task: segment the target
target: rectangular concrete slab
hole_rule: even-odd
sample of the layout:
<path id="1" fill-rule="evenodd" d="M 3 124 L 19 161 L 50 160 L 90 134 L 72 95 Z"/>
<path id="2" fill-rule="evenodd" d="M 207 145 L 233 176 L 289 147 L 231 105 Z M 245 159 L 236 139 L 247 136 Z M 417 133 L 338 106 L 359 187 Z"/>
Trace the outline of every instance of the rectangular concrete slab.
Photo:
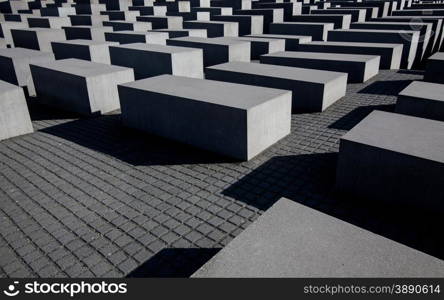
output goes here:
<path id="1" fill-rule="evenodd" d="M 219 21 L 234 22 L 238 23 L 239 34 L 240 36 L 250 34 L 259 34 L 263 33 L 263 25 L 264 21 L 262 16 L 256 15 L 231 15 L 219 16 L 211 16 L 210 19 L 215 21 Z"/>
<path id="2" fill-rule="evenodd" d="M 438 277 L 444 276 L 444 262 L 436 258 L 318 211 L 282 197 L 277 202 L 196 272 L 191 277 L 238 278 L 261 277 L 265 278 L 288 277 L 298 278 L 323 277 Z"/>
<path id="3" fill-rule="evenodd" d="M 91 40 L 99 42 L 105 42 L 105 32 L 111 32 L 112 28 L 108 27 L 96 26 L 71 26 L 67 27 L 63 27 L 64 32 L 65 30 L 66 39 L 69 40 L 81 39 L 86 40 Z"/>
<path id="4" fill-rule="evenodd" d="M 27 48 L 30 49 L 39 50 L 47 52 L 52 52 L 51 42 L 56 41 L 65 41 L 66 39 L 65 33 L 63 29 L 34 28 L 27 29 L 12 29 L 11 31 L 15 47 Z"/>
<path id="5" fill-rule="evenodd" d="M 41 102 L 67 111 L 71 111 L 86 115 L 97 113 L 107 113 L 116 110 L 120 108 L 117 89 L 117 84 L 129 82 L 134 80 L 134 75 L 132 69 L 76 59 L 65 59 L 47 63 L 31 64 L 31 71 L 38 98 Z"/>
<path id="6" fill-rule="evenodd" d="M 214 21 L 205 21 L 185 21 L 183 24 L 184 29 L 205 29 L 207 32 L 207 36 L 211 38 L 212 37 L 236 36 L 240 35 L 239 34 L 239 27 L 238 23 L 234 22 Z"/>
<path id="7" fill-rule="evenodd" d="M 294 22 L 303 22 L 326 23 L 333 23 L 335 29 L 346 29 L 350 28 L 351 19 L 351 15 L 335 14 L 316 14 L 312 12 L 308 15 L 298 15 L 292 16 L 291 21 Z"/>
<path id="8" fill-rule="evenodd" d="M 34 132 L 24 94 L 23 89 L 17 86 L 4 81 L 0 80 L 0 141 L 6 139 L 26 134 Z"/>
<path id="9" fill-rule="evenodd" d="M 429 82 L 414 81 L 399 93 L 396 105 L 396 112 L 399 113 L 418 117 L 431 119 L 440 121 L 444 121 L 444 84 L 431 83 Z"/>
<path id="10" fill-rule="evenodd" d="M 326 41 L 328 32 L 329 31 L 334 29 L 334 23 L 324 23 L 302 22 L 286 22 L 282 23 L 270 23 L 270 33 L 273 34 L 303 35 L 311 36 L 313 41 Z"/>
<path id="11" fill-rule="evenodd" d="M 187 37 L 183 37 L 181 38 L 167 39 L 167 45 L 195 48 L 199 48 L 203 50 L 204 66 L 208 66 L 233 61 L 242 61 L 249 62 L 250 60 L 251 47 L 249 42 L 243 41 L 236 41 L 229 38 L 209 38 Z"/>
<path id="12" fill-rule="evenodd" d="M 147 32 L 143 31 L 119 31 L 115 32 L 105 32 L 105 40 L 108 41 L 118 42 L 121 44 L 140 43 L 144 43 L 164 45 L 169 36 L 168 33 L 162 32 L 155 32 L 151 31 Z"/>
<path id="13" fill-rule="evenodd" d="M 249 160 L 290 133 L 291 106 L 291 92 L 287 91 L 208 80 L 168 75 L 162 75 L 118 86 L 122 112 L 122 120 L 124 125 L 211 151 L 242 160 Z"/>
<path id="14" fill-rule="evenodd" d="M 29 65 L 35 63 L 41 63 L 53 61 L 55 60 L 53 53 L 45 52 L 23 48 L 9 48 L 7 49 L 0 49 L 0 80 L 2 80 L 27 89 L 28 94 L 31 96 L 35 96 L 35 90 L 31 74 Z"/>
<path id="15" fill-rule="evenodd" d="M 118 42 L 103 42 L 87 40 L 77 39 L 79 40 L 73 40 L 61 42 L 52 42 L 52 48 L 54 55 L 57 60 L 61 59 L 74 58 L 86 60 L 98 63 L 110 64 L 109 45 L 118 45 Z"/>
<path id="16" fill-rule="evenodd" d="M 240 37 L 229 37 L 231 39 L 239 41 L 250 42 L 251 46 L 251 51 L 250 60 L 259 60 L 260 55 L 277 52 L 281 51 L 285 51 L 285 40 L 283 39 L 262 38 L 258 38 L 247 36 Z"/>
<path id="17" fill-rule="evenodd" d="M 370 201 L 381 204 L 400 205 L 426 211 L 444 212 L 444 191 L 441 187 L 444 177 L 444 122 L 442 122 L 399 114 L 379 111 L 374 111 L 341 138 L 336 181 L 337 190 L 353 197 L 358 201 Z"/>
<path id="18" fill-rule="evenodd" d="M 111 62 L 112 64 L 126 67 L 133 68 L 136 80 L 155 76 L 163 74 L 169 74 L 197 78 L 203 78 L 203 50 L 184 47 L 157 45 L 150 45 L 142 43 L 137 43 L 118 46 L 110 46 Z"/>
<path id="19" fill-rule="evenodd" d="M 303 43 L 307 43 L 311 41 L 313 41 L 312 40 L 311 36 L 286 35 L 276 34 L 262 34 L 258 35 L 257 34 L 253 35 L 246 35 L 249 37 L 259 38 L 270 39 L 284 39 L 285 41 L 285 50 L 287 51 L 291 51 L 297 49 L 299 44 Z"/>
<path id="20" fill-rule="evenodd" d="M 232 62 L 205 68 L 206 79 L 211 79 L 236 83 L 253 85 L 288 90 L 292 90 L 292 112 L 321 112 L 345 95 L 347 80 L 347 74 L 345 73 L 290 67 L 263 64 L 239 62 Z"/>
<path id="21" fill-rule="evenodd" d="M 138 16 L 135 20 L 142 22 L 150 22 L 152 26 L 152 29 L 182 29 L 183 27 L 183 18 L 179 16 Z"/>
<path id="22" fill-rule="evenodd" d="M 424 76 L 424 80 L 429 82 L 442 83 L 444 84 L 444 52 L 438 52 L 431 56 L 427 59 L 426 68 Z"/>
<path id="23" fill-rule="evenodd" d="M 331 71 L 348 73 L 348 82 L 364 82 L 374 76 L 379 72 L 380 56 L 362 55 L 339 54 L 333 53 L 309 52 L 299 52 L 287 51 L 285 52 L 278 52 L 270 54 L 262 55 L 260 59 L 261 63 L 280 65 Z"/>

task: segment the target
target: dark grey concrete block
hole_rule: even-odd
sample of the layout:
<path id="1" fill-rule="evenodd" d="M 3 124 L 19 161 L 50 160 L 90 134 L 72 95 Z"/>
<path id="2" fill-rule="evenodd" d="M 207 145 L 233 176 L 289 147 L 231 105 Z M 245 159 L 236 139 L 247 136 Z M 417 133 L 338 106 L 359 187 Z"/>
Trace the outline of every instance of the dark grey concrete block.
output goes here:
<path id="1" fill-rule="evenodd" d="M 262 277 L 266 278 L 285 277 L 389 277 L 442 277 L 444 273 L 444 262 L 434 257 L 411 248 L 318 211 L 285 198 L 282 198 L 270 208 L 196 272 L 191 277 Z"/>
<path id="2" fill-rule="evenodd" d="M 347 80 L 347 74 L 343 73 L 281 66 L 252 63 L 237 62 L 232 62 L 205 68 L 206 79 L 211 79 L 236 83 L 254 85 L 288 90 L 292 90 L 292 108 L 293 112 L 321 112 L 345 95 Z"/>
<path id="3" fill-rule="evenodd" d="M 298 45 L 297 49 L 293 49 L 293 51 L 313 52 L 317 52 L 353 54 L 375 55 L 380 56 L 380 69 L 399 69 L 400 67 L 403 45 L 401 44 L 369 43 L 347 42 L 318 42 L 314 41 L 309 43 L 302 43 Z"/>
<path id="4" fill-rule="evenodd" d="M 146 43 L 164 45 L 169 36 L 168 33 L 162 32 L 155 32 L 151 31 L 147 32 L 141 31 L 120 31 L 116 32 L 105 32 L 105 40 L 108 41 L 119 42 L 120 44 L 141 43 Z"/>
<path id="5" fill-rule="evenodd" d="M 403 53 L 401 61 L 401 68 L 405 68 L 410 69 L 414 63 L 416 55 L 419 39 L 419 31 L 409 31 L 405 30 L 401 32 L 398 30 L 381 30 L 359 29 L 340 30 L 328 31 L 328 41 L 356 42 L 373 43 L 403 43 Z"/>
<path id="6" fill-rule="evenodd" d="M 87 40 L 80 40 L 73 40 L 61 42 L 52 42 L 52 48 L 54 55 L 57 60 L 61 59 L 74 58 L 86 60 L 98 63 L 110 64 L 109 45 L 118 45 L 118 42 L 103 42 Z"/>
<path id="7" fill-rule="evenodd" d="M 298 49 L 299 44 L 311 42 L 312 39 L 311 36 L 306 36 L 288 35 L 268 34 L 262 34 L 258 35 L 248 35 L 248 37 L 260 38 L 269 39 L 284 39 L 285 41 L 285 50 L 288 51 L 292 51 Z"/>
<path id="8" fill-rule="evenodd" d="M 313 41 L 323 41 L 327 40 L 328 31 L 333 30 L 334 26 L 333 23 L 320 23 L 298 22 L 286 22 L 282 23 L 274 23 L 270 24 L 270 33 L 275 34 L 305 35 L 311 36 Z"/>
<path id="9" fill-rule="evenodd" d="M 231 37 L 229 38 L 237 41 L 241 41 L 250 42 L 251 46 L 251 51 L 250 60 L 259 60 L 260 55 L 277 52 L 285 51 L 285 39 L 262 38 L 258 38 L 247 36 L 243 36 L 241 37 Z"/>
<path id="10" fill-rule="evenodd" d="M 0 80 L 0 141 L 6 139 L 34 132 L 30 117 L 23 90 L 22 88 L 12 84 Z"/>
<path id="11" fill-rule="evenodd" d="M 291 109 L 291 92 L 287 91 L 244 85 L 215 81 L 168 75 L 163 75 L 141 80 L 118 86 L 122 112 L 122 120 L 125 126 L 146 131 L 151 133 L 242 160 L 249 160 L 276 142 L 290 133 Z"/>
<path id="12" fill-rule="evenodd" d="M 134 80 L 134 75 L 132 69 L 76 59 L 67 59 L 46 63 L 31 64 L 30 67 L 37 95 L 42 103 L 62 109 L 67 111 L 71 111 L 86 115 L 97 113 L 107 113 L 119 109 L 120 107 L 117 89 L 118 84 L 129 82 Z"/>
<path id="13" fill-rule="evenodd" d="M 163 74 L 170 74 L 180 76 L 199 78 L 203 78 L 203 51 L 200 49 L 195 49 L 183 47 L 158 45 L 150 45 L 139 43 L 120 46 L 110 46 L 111 64 L 133 68 L 136 80 L 155 76 Z"/>
<path id="14" fill-rule="evenodd" d="M 341 138 L 336 182 L 338 190 L 353 197 L 358 201 L 365 200 L 383 204 L 398 205 L 437 212 L 444 212 L 444 191 L 441 187 L 444 179 L 444 122 L 379 111 L 373 112 Z"/>
<path id="15" fill-rule="evenodd" d="M 412 83 L 399 93 L 395 111 L 399 113 L 419 117 L 431 119 L 440 121 L 444 121 L 444 84 L 431 83 L 427 82 L 413 81 Z"/>
<path id="16" fill-rule="evenodd" d="M 444 83 L 444 52 L 438 52 L 440 53 L 436 53 L 427 59 L 426 70 L 425 69 L 424 79 L 425 81 L 439 83 Z"/>
<path id="17" fill-rule="evenodd" d="M 195 48 L 203 49 L 204 66 L 208 66 L 233 61 L 242 61 L 249 62 L 250 60 L 251 46 L 249 42 L 237 41 L 227 38 L 208 38 L 187 37 L 167 39 L 167 45 Z"/>
<path id="18" fill-rule="evenodd" d="M 184 29 L 205 29 L 207 32 L 207 36 L 211 38 L 212 37 L 216 37 L 239 36 L 239 27 L 238 23 L 234 22 L 214 21 L 187 21 L 183 23 Z"/>
<path id="19" fill-rule="evenodd" d="M 35 96 L 35 90 L 29 66 L 29 64 L 38 63 L 42 63 L 54 61 L 54 56 L 52 53 L 22 48 L 11 48 L 7 49 L 0 49 L 0 80 L 22 87 L 26 87 L 29 95 Z"/>
<path id="20" fill-rule="evenodd" d="M 71 26 L 69 27 L 63 27 L 65 34 L 67 40 L 84 39 L 82 40 L 91 40 L 99 42 L 105 42 L 105 32 L 112 32 L 112 27 L 92 26 Z"/>
<path id="21" fill-rule="evenodd" d="M 348 82 L 364 82 L 377 74 L 379 70 L 380 56 L 362 55 L 339 54 L 333 53 L 309 52 L 278 52 L 273 54 L 262 55 L 260 59 L 261 63 L 281 65 L 297 67 L 348 73 Z"/>
<path id="22" fill-rule="evenodd" d="M 66 39 L 65 33 L 63 29 L 32 28 L 27 29 L 12 29 L 11 32 L 15 47 L 19 47 L 50 52 L 52 51 L 51 42 L 56 41 L 65 41 Z"/>
<path id="23" fill-rule="evenodd" d="M 333 23 L 335 29 L 346 29 L 350 28 L 351 19 L 351 15 L 333 14 L 316 14 L 312 12 L 311 13 L 310 15 L 300 15 L 292 16 L 291 21 L 294 22 L 301 22 L 324 23 Z"/>

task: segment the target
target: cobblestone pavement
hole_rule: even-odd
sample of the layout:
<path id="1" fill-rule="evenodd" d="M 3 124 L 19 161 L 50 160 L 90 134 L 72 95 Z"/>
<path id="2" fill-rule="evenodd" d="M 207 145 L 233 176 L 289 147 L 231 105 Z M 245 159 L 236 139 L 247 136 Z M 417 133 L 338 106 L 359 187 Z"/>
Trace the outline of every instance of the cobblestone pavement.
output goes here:
<path id="1" fill-rule="evenodd" d="M 356 199 L 346 201 L 334 192 L 335 168 L 339 138 L 373 109 L 392 110 L 398 92 L 412 80 L 423 78 L 421 73 L 412 71 L 381 71 L 378 76 L 366 83 L 349 85 L 347 96 L 322 113 L 292 115 L 292 134 L 249 162 L 240 163 L 190 147 L 123 128 L 117 114 L 84 119 L 61 112 L 47 110 L 33 103 L 30 108 L 36 133 L 0 142 L 0 277 L 111 277 L 134 276 L 188 276 L 243 230 L 266 209 L 282 196 L 305 204 L 438 257 L 444 258 L 444 244 L 436 235 L 439 225 L 437 219 L 419 212 L 395 211 L 391 208 L 368 205 Z"/>

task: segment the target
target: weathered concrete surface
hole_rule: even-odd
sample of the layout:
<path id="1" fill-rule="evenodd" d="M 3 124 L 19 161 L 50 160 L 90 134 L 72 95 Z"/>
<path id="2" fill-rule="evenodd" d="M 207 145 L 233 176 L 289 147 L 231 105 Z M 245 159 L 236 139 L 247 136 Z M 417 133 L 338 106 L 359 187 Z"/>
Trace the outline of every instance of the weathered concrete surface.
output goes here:
<path id="1" fill-rule="evenodd" d="M 56 107 L 66 111 L 71 111 L 85 115 L 89 115 L 95 113 L 107 113 L 116 110 L 120 108 L 117 88 L 117 84 L 129 82 L 134 80 L 133 69 L 96 63 L 77 59 L 65 59 L 47 63 L 31 64 L 31 71 L 37 95 L 42 102 L 48 105 Z"/>
<path id="2" fill-rule="evenodd" d="M 203 50 L 184 47 L 157 45 L 150 45 L 142 43 L 136 43 L 122 46 L 110 46 L 111 62 L 112 64 L 126 67 L 133 68 L 136 80 L 155 76 L 163 74 L 170 74 L 180 76 L 199 78 L 203 78 Z"/>
<path id="3" fill-rule="evenodd" d="M 442 84 L 417 81 L 414 81 L 399 93 L 395 111 L 398 113 L 405 114 L 418 117 L 431 119 L 440 121 L 444 121 L 444 85 Z"/>
<path id="4" fill-rule="evenodd" d="M 240 62 L 232 62 L 205 68 L 206 79 L 210 79 L 237 83 L 254 85 L 287 90 L 292 90 L 292 110 L 295 112 L 321 112 L 345 95 L 347 80 L 347 74 L 345 73 L 290 67 L 272 65 Z"/>
<path id="5" fill-rule="evenodd" d="M 384 205 L 399 205 L 421 209 L 425 211 L 444 212 L 443 198 L 444 194 L 441 184 L 444 180 L 444 123 L 437 121 L 398 114 L 378 111 L 373 112 L 341 138 L 336 182 L 338 190 L 346 194 L 351 195 L 360 201 L 370 201 Z"/>
<path id="6" fill-rule="evenodd" d="M 204 66 L 208 66 L 231 61 L 242 61 L 249 62 L 250 60 L 251 46 L 249 42 L 239 41 L 235 41 L 229 38 L 210 38 L 212 39 L 193 37 L 183 37 L 181 38 L 168 39 L 166 43 L 168 45 L 203 49 Z"/>
<path id="7" fill-rule="evenodd" d="M 287 51 L 285 52 L 278 52 L 270 54 L 262 55 L 260 59 L 261 63 L 272 64 L 314 69 L 348 73 L 348 82 L 364 82 L 377 74 L 379 70 L 380 60 L 380 56 L 362 55 L 357 55 L 315 52 L 305 52 Z"/>
<path id="8" fill-rule="evenodd" d="M 442 83 L 444 84 L 444 52 L 438 52 L 440 53 L 436 53 L 427 59 L 426 69 L 425 72 L 424 76 L 424 80 L 429 82 Z"/>
<path id="9" fill-rule="evenodd" d="M 293 201 L 281 197 L 274 205 L 195 273 L 192 277 L 262 277 L 267 278 L 284 277 L 444 277 L 444 262 L 436 258 L 345 222 Z"/>
<path id="10" fill-rule="evenodd" d="M 72 40 L 61 42 L 52 42 L 52 48 L 54 55 L 57 60 L 62 59 L 70 58 L 74 58 L 86 60 L 98 63 L 110 64 L 110 59 L 109 46 L 114 45 L 118 45 L 118 42 L 105 42 L 86 40 L 79 39 L 77 40 Z"/>
<path id="11" fill-rule="evenodd" d="M 24 94 L 23 89 L 15 85 L 0 80 L 0 141 L 6 139 L 21 135 L 27 134 L 33 132 L 33 128 L 30 117 Z"/>
<path id="12" fill-rule="evenodd" d="M 29 95 L 35 96 L 35 90 L 29 66 L 28 64 L 49 62 L 54 60 L 54 56 L 52 53 L 22 48 L 10 48 L 6 49 L 0 49 L 0 80 L 2 80 L 21 87 L 25 87 Z"/>
<path id="13" fill-rule="evenodd" d="M 289 134 L 290 130 L 291 108 L 291 92 L 282 90 L 273 89 L 215 81 L 168 75 L 163 75 L 141 80 L 119 86 L 119 94 L 121 103 L 122 119 L 124 125 L 188 144 L 238 159 L 243 160 L 249 160 L 282 138 Z"/>

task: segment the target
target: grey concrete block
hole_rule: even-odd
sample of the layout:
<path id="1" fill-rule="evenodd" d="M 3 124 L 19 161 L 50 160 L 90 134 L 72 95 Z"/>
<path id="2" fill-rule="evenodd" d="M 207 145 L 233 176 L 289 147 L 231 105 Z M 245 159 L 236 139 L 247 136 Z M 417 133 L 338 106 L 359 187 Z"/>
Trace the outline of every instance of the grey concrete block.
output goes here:
<path id="1" fill-rule="evenodd" d="M 234 22 L 212 21 L 187 21 L 183 23 L 184 29 L 205 29 L 207 32 L 207 36 L 210 37 L 239 36 L 239 27 L 238 23 Z"/>
<path id="2" fill-rule="evenodd" d="M 65 26 L 70 26 L 72 25 L 69 17 L 28 17 L 27 20 L 28 24 L 30 28 L 47 28 L 60 29 Z"/>
<path id="3" fill-rule="evenodd" d="M 15 47 L 19 47 L 50 52 L 52 51 L 51 42 L 56 41 L 65 41 L 66 39 L 65 33 L 63 29 L 32 28 L 27 29 L 12 29 L 11 32 Z"/>
<path id="4" fill-rule="evenodd" d="M 77 14 L 74 7 L 68 7 L 64 6 L 66 7 L 52 7 L 40 8 L 40 15 L 43 16 L 44 16 L 65 17 L 69 15 Z"/>
<path id="5" fill-rule="evenodd" d="M 330 8 L 328 9 L 317 9 L 311 10 L 310 14 L 337 14 L 350 15 L 351 17 L 351 22 L 364 22 L 366 19 L 366 10 L 364 9 L 340 8 Z"/>
<path id="6" fill-rule="evenodd" d="M 99 42 L 105 42 L 105 32 L 112 32 L 112 27 L 92 26 L 71 26 L 69 27 L 63 27 L 65 34 L 67 40 L 84 39 L 82 40 L 91 40 Z"/>
<path id="7" fill-rule="evenodd" d="M 168 33 L 170 39 L 173 38 L 190 36 L 191 37 L 199 37 L 206 38 L 207 36 L 207 30 L 205 29 L 160 29 L 152 30 L 152 31 L 159 32 L 164 32 Z"/>
<path id="8" fill-rule="evenodd" d="M 162 32 L 157 32 L 149 31 L 151 32 L 137 31 L 120 31 L 116 32 L 105 32 L 105 40 L 108 41 L 119 42 L 120 44 L 139 43 L 146 43 L 164 45 L 169 36 L 168 33 Z"/>
<path id="9" fill-rule="evenodd" d="M 27 23 L 23 22 L 0 22 L 0 37 L 4 38 L 6 43 L 6 44 L 13 45 L 13 40 L 11 32 L 12 29 L 17 29 L 26 28 L 28 27 Z"/>
<path id="10" fill-rule="evenodd" d="M 178 16 L 140 16 L 136 18 L 136 20 L 142 22 L 150 22 L 152 25 L 152 29 L 183 29 L 183 18 Z"/>
<path id="11" fill-rule="evenodd" d="M 399 93 L 395 111 L 399 113 L 419 117 L 431 119 L 440 121 L 444 121 L 444 84 L 431 83 L 427 82 L 413 81 L 412 83 Z"/>
<path id="12" fill-rule="evenodd" d="M 253 63 L 235 62 L 231 62 L 206 68 L 205 74 L 207 79 L 211 79 L 236 83 L 253 85 L 288 90 L 292 90 L 292 108 L 293 112 L 321 112 L 345 95 L 346 91 L 347 77 L 346 73 L 317 70 Z"/>
<path id="13" fill-rule="evenodd" d="M 110 64 L 110 60 L 109 45 L 118 45 L 118 42 L 103 42 L 87 40 L 80 40 L 73 40 L 61 42 L 52 42 L 52 48 L 54 55 L 57 60 L 61 59 L 74 58 L 91 61 L 98 63 Z"/>
<path id="14" fill-rule="evenodd" d="M 73 26 L 102 26 L 103 21 L 109 21 L 109 17 L 106 15 L 70 15 L 69 17 Z"/>
<path id="15" fill-rule="evenodd" d="M 195 48 L 199 48 L 203 50 L 204 66 L 208 66 L 233 61 L 242 61 L 249 62 L 250 58 L 251 46 L 249 42 L 237 41 L 227 38 L 208 38 L 186 37 L 176 38 L 167 40 L 167 45 L 186 47 Z"/>
<path id="16" fill-rule="evenodd" d="M 426 70 L 425 69 L 424 79 L 425 81 L 439 83 L 444 83 L 444 52 L 438 52 L 440 53 L 436 53 L 427 59 Z"/>
<path id="17" fill-rule="evenodd" d="M 380 60 L 380 56 L 342 54 L 332 53 L 310 52 L 279 52 L 271 54 L 262 55 L 260 59 L 261 63 L 290 66 L 297 67 L 348 73 L 348 82 L 364 82 L 377 74 L 379 70 Z"/>
<path id="18" fill-rule="evenodd" d="M 108 16 L 109 20 L 112 21 L 120 21 L 118 20 L 125 21 L 136 21 L 138 16 L 140 16 L 140 12 L 138 11 L 128 11 L 114 10 L 110 10 L 108 11 L 100 12 L 101 15 L 104 15 Z"/>
<path id="19" fill-rule="evenodd" d="M 283 9 L 278 8 L 276 9 L 268 8 L 265 8 L 261 9 L 238 10 L 237 9 L 234 13 L 237 15 L 256 15 L 263 16 L 263 33 L 269 33 L 269 25 L 274 22 L 278 23 L 280 22 L 284 22 L 284 13 Z"/>
<path id="20" fill-rule="evenodd" d="M 351 19 L 351 15 L 333 14 L 316 14 L 312 12 L 311 13 L 310 15 L 300 15 L 292 16 L 291 21 L 294 22 L 301 22 L 324 23 L 333 23 L 335 29 L 346 29 L 350 28 Z"/>
<path id="21" fill-rule="evenodd" d="M 292 51 L 315 52 L 354 54 L 375 55 L 380 56 L 380 69 L 399 69 L 400 67 L 403 45 L 401 44 L 369 43 L 347 42 L 315 42 L 297 44 L 297 48 Z"/>
<path id="22" fill-rule="evenodd" d="M 403 30 L 402 33 L 398 30 L 382 30 L 360 29 L 356 29 L 342 30 L 338 29 L 328 33 L 328 41 L 354 42 L 381 43 L 403 43 L 403 53 L 401 61 L 401 68 L 405 68 L 410 69 L 414 63 L 416 55 L 419 39 L 419 31 L 411 31 Z"/>
<path id="23" fill-rule="evenodd" d="M 285 51 L 285 39 L 262 38 L 258 38 L 247 36 L 243 36 L 241 37 L 230 37 L 230 39 L 241 41 L 250 42 L 251 46 L 251 51 L 250 60 L 259 60 L 260 55 L 277 52 Z"/>
<path id="24" fill-rule="evenodd" d="M 282 23 L 274 23 L 270 24 L 270 33 L 275 34 L 305 35 L 311 36 L 313 41 L 326 41 L 327 37 L 328 31 L 333 30 L 335 24 L 331 23 L 326 23 L 292 22 L 286 22 Z"/>
<path id="25" fill-rule="evenodd" d="M 242 35 L 255 34 L 263 34 L 263 25 L 264 23 L 263 16 L 257 15 L 226 15 L 224 16 L 220 15 L 218 16 L 216 15 L 209 18 L 213 21 L 217 21 L 236 22 L 238 23 L 238 33 L 241 37 Z"/>
<path id="26" fill-rule="evenodd" d="M 129 82 L 134 80 L 133 69 L 96 63 L 77 59 L 65 59 L 47 63 L 30 64 L 31 71 L 37 95 L 42 103 L 62 109 L 67 111 L 71 111 L 86 115 L 97 113 L 107 113 L 116 110 L 120 108 L 117 87 L 118 84 Z"/>
<path id="27" fill-rule="evenodd" d="M 147 31 L 152 29 L 151 23 L 147 22 L 143 22 L 123 21 L 104 21 L 102 26 L 107 26 L 111 27 L 113 31 Z"/>
<path id="28" fill-rule="evenodd" d="M 34 132 L 30 117 L 24 94 L 23 89 L 17 86 L 0 80 L 0 141 L 6 139 L 26 134 Z"/>
<path id="29" fill-rule="evenodd" d="M 168 75 L 163 75 L 141 80 L 118 86 L 122 112 L 122 120 L 125 126 L 142 130 L 204 149 L 242 160 L 248 160 L 255 156 L 290 133 L 291 105 L 291 92 L 287 91 L 229 83 Z"/>
<path id="30" fill-rule="evenodd" d="M 441 187 L 444 177 L 444 122 L 379 111 L 373 112 L 341 138 L 336 183 L 338 190 L 353 197 L 359 201 L 370 201 L 377 203 L 403 206 L 437 212 L 444 212 L 444 191 Z"/>
<path id="31" fill-rule="evenodd" d="M 136 80 L 155 76 L 163 74 L 168 74 L 198 78 L 203 78 L 203 51 L 200 49 L 172 46 L 156 45 L 150 45 L 139 43 L 120 46 L 110 46 L 111 64 L 133 68 Z"/>
<path id="32" fill-rule="evenodd" d="M 11 48 L 7 49 L 0 49 L 0 66 L 2 71 L 0 73 L 0 80 L 2 80 L 21 87 L 26 87 L 29 95 L 35 96 L 35 90 L 30 70 L 29 64 L 38 63 L 42 63 L 54 61 L 54 56 L 52 53 L 22 48 Z"/>
<path id="33" fill-rule="evenodd" d="M 282 197 L 277 202 L 196 272 L 191 277 L 262 277 L 266 278 L 287 277 L 353 277 L 442 277 L 444 273 L 444 262 L 434 257 L 411 248 L 318 211 Z"/>
<path id="34" fill-rule="evenodd" d="M 284 21 L 289 21 L 291 20 L 291 16 L 296 15 L 300 15 L 302 12 L 302 3 L 298 2 L 282 2 L 284 3 L 266 2 L 255 1 L 253 2 L 252 3 L 252 8 L 256 9 L 261 8 L 275 8 L 275 9 L 279 8 L 284 10 Z"/>
<path id="35" fill-rule="evenodd" d="M 269 39 L 284 39 L 285 41 L 285 50 L 288 51 L 292 51 L 298 49 L 299 44 L 311 42 L 312 40 L 311 36 L 304 36 L 290 35 L 268 34 L 262 34 L 258 35 L 248 35 L 248 37 L 260 38 Z"/>

